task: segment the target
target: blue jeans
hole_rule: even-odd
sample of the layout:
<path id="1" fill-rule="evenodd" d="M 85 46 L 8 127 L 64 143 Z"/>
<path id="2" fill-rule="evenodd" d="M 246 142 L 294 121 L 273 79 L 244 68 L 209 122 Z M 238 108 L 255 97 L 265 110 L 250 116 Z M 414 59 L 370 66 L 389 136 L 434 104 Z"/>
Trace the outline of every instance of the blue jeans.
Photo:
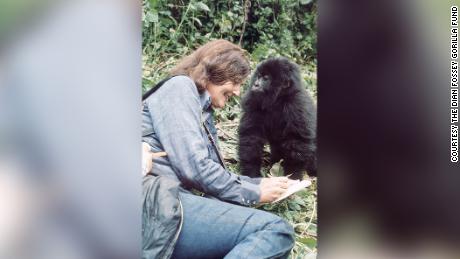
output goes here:
<path id="1" fill-rule="evenodd" d="M 224 258 L 228 259 L 239 258 L 287 258 L 294 244 L 294 230 L 289 224 L 279 217 L 273 214 L 259 210 L 240 206 L 220 201 L 184 193 L 180 193 L 180 197 L 183 209 L 183 223 L 181 231 L 173 253 L 172 258 L 176 259 L 213 258 Z"/>

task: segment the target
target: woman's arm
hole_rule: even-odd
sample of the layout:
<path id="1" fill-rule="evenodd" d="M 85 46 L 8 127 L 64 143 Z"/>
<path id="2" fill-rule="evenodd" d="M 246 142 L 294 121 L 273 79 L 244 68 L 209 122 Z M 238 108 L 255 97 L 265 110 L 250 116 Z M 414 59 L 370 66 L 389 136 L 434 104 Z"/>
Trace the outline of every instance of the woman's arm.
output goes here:
<path id="1" fill-rule="evenodd" d="M 262 182 L 260 181 L 264 178 L 260 177 L 252 178 L 247 176 L 241 175 L 239 176 L 241 180 L 246 181 L 253 184 L 259 185 Z"/>
<path id="2" fill-rule="evenodd" d="M 165 151 L 172 166 L 178 177 L 184 185 L 195 188 L 220 199 L 234 202 L 245 205 L 252 205 L 258 203 L 260 199 L 260 190 L 259 185 L 245 181 L 236 175 L 226 170 L 210 158 L 203 134 L 201 114 L 202 109 L 196 87 L 190 78 L 182 76 L 176 76 L 164 84 L 147 102 L 152 118 L 154 129 Z"/>

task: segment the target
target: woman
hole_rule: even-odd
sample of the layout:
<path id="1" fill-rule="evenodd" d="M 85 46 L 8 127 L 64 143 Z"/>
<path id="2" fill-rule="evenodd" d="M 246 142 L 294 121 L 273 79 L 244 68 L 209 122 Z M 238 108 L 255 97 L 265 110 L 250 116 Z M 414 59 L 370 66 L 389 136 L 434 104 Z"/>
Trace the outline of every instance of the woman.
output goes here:
<path id="1" fill-rule="evenodd" d="M 212 117 L 213 109 L 223 108 L 230 97 L 239 95 L 241 85 L 250 72 L 249 64 L 241 48 L 225 40 L 215 40 L 204 45 L 185 58 L 170 72 L 171 78 L 165 82 L 143 102 L 143 142 L 149 143 L 151 153 L 166 152 L 167 156 L 154 158 L 153 168 L 144 179 L 143 242 L 143 257 L 151 258 L 286 258 L 294 244 L 294 229 L 282 219 L 270 213 L 251 208 L 243 207 L 273 201 L 283 193 L 291 182 L 286 177 L 260 178 L 251 178 L 234 174 L 226 169 L 217 147 L 217 136 Z M 195 189 L 205 193 L 207 197 L 196 196 L 189 191 Z"/>

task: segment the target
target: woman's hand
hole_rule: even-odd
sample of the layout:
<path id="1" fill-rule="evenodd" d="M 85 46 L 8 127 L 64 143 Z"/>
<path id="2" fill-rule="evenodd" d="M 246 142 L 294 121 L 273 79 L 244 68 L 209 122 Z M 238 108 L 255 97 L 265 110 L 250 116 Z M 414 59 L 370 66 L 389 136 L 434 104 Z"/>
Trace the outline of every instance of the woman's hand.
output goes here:
<path id="1" fill-rule="evenodd" d="M 294 181 L 291 180 L 286 177 L 272 177 L 268 178 L 263 178 L 260 183 L 260 188 L 261 192 L 260 203 L 268 203 L 273 201 L 280 197 Z"/>
<path id="2" fill-rule="evenodd" d="M 153 165 L 153 158 L 158 157 L 164 156 L 168 155 L 164 152 L 153 153 L 150 151 L 150 147 L 147 143 L 143 142 L 142 145 L 142 175 L 144 176 L 148 174 L 152 169 Z"/>
<path id="3" fill-rule="evenodd" d="M 150 152 L 150 148 L 148 144 L 146 143 L 142 143 L 142 175 L 145 176 L 151 170 L 153 165 L 152 161 L 153 159 L 152 152 Z"/>

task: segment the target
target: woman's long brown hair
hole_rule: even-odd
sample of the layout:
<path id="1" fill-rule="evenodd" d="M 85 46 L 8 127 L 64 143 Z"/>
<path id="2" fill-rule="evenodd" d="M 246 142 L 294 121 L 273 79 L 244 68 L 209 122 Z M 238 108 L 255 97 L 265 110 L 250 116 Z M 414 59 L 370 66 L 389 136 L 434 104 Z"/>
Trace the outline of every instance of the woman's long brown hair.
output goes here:
<path id="1" fill-rule="evenodd" d="M 203 91 L 209 82 L 210 82 L 216 85 L 221 85 L 229 81 L 233 82 L 235 84 L 241 84 L 250 73 L 250 65 L 243 49 L 236 45 L 222 39 L 209 42 L 199 48 L 192 53 L 181 60 L 177 66 L 170 71 L 170 76 L 179 75 L 187 75 L 192 78 L 197 86 L 198 90 Z"/>

